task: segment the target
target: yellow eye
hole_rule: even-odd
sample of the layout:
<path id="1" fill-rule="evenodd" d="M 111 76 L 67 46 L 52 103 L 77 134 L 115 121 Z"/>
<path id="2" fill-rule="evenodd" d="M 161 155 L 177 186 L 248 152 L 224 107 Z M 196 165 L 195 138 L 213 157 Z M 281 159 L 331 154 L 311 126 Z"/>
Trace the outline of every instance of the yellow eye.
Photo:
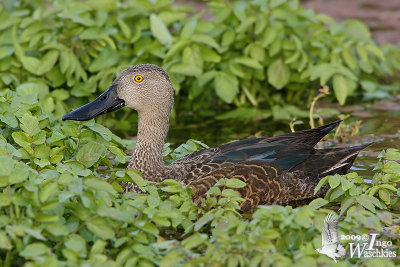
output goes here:
<path id="1" fill-rule="evenodd" d="M 140 75 L 136 75 L 134 78 L 135 81 L 140 83 L 141 82 L 143 81 L 143 77 Z"/>

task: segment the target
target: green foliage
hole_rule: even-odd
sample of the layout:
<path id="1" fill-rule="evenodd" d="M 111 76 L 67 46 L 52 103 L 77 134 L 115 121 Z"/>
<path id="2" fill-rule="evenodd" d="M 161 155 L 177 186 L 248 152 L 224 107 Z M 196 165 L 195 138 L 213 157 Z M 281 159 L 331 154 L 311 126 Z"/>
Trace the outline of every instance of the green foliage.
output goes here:
<path id="1" fill-rule="evenodd" d="M 245 183 L 236 179 L 222 179 L 208 191 L 203 203 L 197 207 L 192 201 L 192 190 L 173 180 L 154 183 L 146 181 L 134 170 L 125 170 L 127 158 L 122 149 L 132 149 L 134 144 L 114 135 L 106 128 L 91 121 L 83 123 L 63 122 L 54 119 L 53 113 L 49 112 L 44 104 L 50 96 L 33 92 L 3 90 L 0 95 L 0 109 L 2 113 L 0 145 L 0 264 L 4 266 L 79 266 L 84 264 L 115 266 L 200 266 L 209 264 L 235 266 L 249 266 L 270 265 L 291 266 L 295 264 L 311 266 L 334 264 L 332 260 L 314 251 L 321 243 L 321 229 L 324 218 L 331 208 L 338 207 L 342 217 L 339 224 L 340 234 L 363 234 L 372 230 L 381 232 L 383 240 L 392 241 L 395 250 L 399 246 L 398 229 L 399 184 L 400 152 L 390 148 L 380 155 L 371 183 L 354 173 L 343 176 L 332 176 L 322 179 L 318 187 L 328 184 L 331 188 L 325 199 L 319 198 L 308 205 L 294 209 L 277 205 L 261 206 L 251 215 L 241 215 L 238 210 L 242 200 L 234 189 L 243 187 Z M 206 146 L 200 142 L 190 140 L 173 151 L 167 144 L 164 155 L 167 162 Z M 363 259 L 339 259 L 346 265 L 354 264 L 395 266 L 389 259 Z M 134 182 L 144 193 L 123 193 L 121 182 Z"/>
<path id="2" fill-rule="evenodd" d="M 398 69 L 398 47 L 377 47 L 370 39 L 368 30 L 362 24 L 352 21 L 339 26 L 323 15 L 316 15 L 298 6 L 295 1 L 214 2 L 209 5 L 216 18 L 211 21 L 200 20 L 199 16 L 187 17 L 188 8 L 172 6 L 170 0 L 148 1 L 59 1 L 48 3 L 41 1 L 3 1 L 0 5 L 0 87 L 0 163 L 0 266 L 79 266 L 83 265 L 130 266 L 206 265 L 212 261 L 215 265 L 244 266 L 272 265 L 291 266 L 295 264 L 313 266 L 333 263 L 330 259 L 313 251 L 320 246 L 322 221 L 331 208 L 339 206 L 342 217 L 338 227 L 344 234 L 359 234 L 374 230 L 383 230 L 384 239 L 393 241 L 395 248 L 399 247 L 398 213 L 399 151 L 390 149 L 382 153 L 371 183 L 354 173 L 324 178 L 320 185 L 327 184 L 332 187 L 324 200 L 320 198 L 305 206 L 296 209 L 273 205 L 258 208 L 253 215 L 243 215 L 238 212 L 241 199 L 234 189 L 243 187 L 243 182 L 233 179 L 223 179 L 208 192 L 203 203 L 198 207 L 191 201 L 192 190 L 173 180 L 154 183 L 145 180 L 134 170 L 126 170 L 127 156 L 124 151 L 133 149 L 134 142 L 119 138 L 106 127 L 91 121 L 80 123 L 59 121 L 67 110 L 66 104 L 81 105 L 106 88 L 121 69 L 133 64 L 149 62 L 162 65 L 169 71 L 177 93 L 178 110 L 202 106 L 206 108 L 214 104 L 212 93 L 220 97 L 216 104 L 231 103 L 252 114 L 259 114 L 258 108 L 270 109 L 275 118 L 288 118 L 302 111 L 290 104 L 313 92 L 307 85 L 320 82 L 339 84 L 335 91 L 339 100 L 363 90 L 371 95 L 383 92 L 380 85 L 385 77 Z M 167 163 L 206 145 L 194 140 L 190 140 L 173 151 L 167 143 L 164 154 Z M 387 259 L 341 259 L 346 265 L 361 263 L 370 266 L 374 264 L 395 265 Z M 115 123 L 112 119 L 106 122 L 122 129 L 131 128 L 128 112 Z M 134 182 L 144 193 L 123 193 L 122 182 Z"/>
<path id="3" fill-rule="evenodd" d="M 390 96 L 395 87 L 386 85 L 400 68 L 400 49 L 396 46 L 377 46 L 372 40 L 368 28 L 359 21 L 351 20 L 339 24 L 323 14 L 315 14 L 299 5 L 297 0 L 277 1 L 213 1 L 208 4 L 214 18 L 208 21 L 201 19 L 201 14 L 189 16 L 190 8 L 173 4 L 173 0 L 143 1 L 127 1 L 111 0 L 89 1 L 78 1 L 3 1 L 0 6 L 0 86 L 23 92 L 34 90 L 48 96 L 44 104 L 49 111 L 56 110 L 55 118 L 60 118 L 66 108 L 62 101 L 77 107 L 106 89 L 119 71 L 131 65 L 141 63 L 154 63 L 162 66 L 169 72 L 177 94 L 176 109 L 182 111 L 219 106 L 226 107 L 230 103 L 239 108 L 255 108 L 259 110 L 282 110 L 271 114 L 277 119 L 276 115 L 284 113 L 286 118 L 304 116 L 285 107 L 292 103 L 303 109 L 321 85 L 332 85 L 337 100 L 343 105 L 349 96 L 363 96 L 368 99 Z M 121 129 L 128 129 L 130 125 L 119 120 L 109 120 L 107 125 L 116 125 Z M 1 120 L 16 124 L 6 113 Z M 127 113 L 124 121 L 131 120 Z"/>

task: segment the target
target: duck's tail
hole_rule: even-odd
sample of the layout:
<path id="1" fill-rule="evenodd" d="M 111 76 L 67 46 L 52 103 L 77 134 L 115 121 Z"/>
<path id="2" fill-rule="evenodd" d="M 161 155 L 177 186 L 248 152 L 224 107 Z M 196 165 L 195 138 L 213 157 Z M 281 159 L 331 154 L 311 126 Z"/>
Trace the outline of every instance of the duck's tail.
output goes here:
<path id="1" fill-rule="evenodd" d="M 308 170 L 310 173 L 310 177 L 314 177 L 316 183 L 323 177 L 328 175 L 339 174 L 346 174 L 354 162 L 356 158 L 360 151 L 372 144 L 373 143 L 369 143 L 360 145 L 348 147 L 340 147 L 321 149 L 314 149 L 309 155 L 305 161 L 291 169 L 291 171 L 302 170 Z"/>
<path id="2" fill-rule="evenodd" d="M 321 149 L 316 150 L 317 154 L 320 159 L 325 164 L 321 164 L 319 173 L 321 177 L 328 175 L 337 174 L 346 174 L 352 166 L 360 151 L 371 145 L 373 143 L 368 143 L 364 144 L 350 147 Z"/>

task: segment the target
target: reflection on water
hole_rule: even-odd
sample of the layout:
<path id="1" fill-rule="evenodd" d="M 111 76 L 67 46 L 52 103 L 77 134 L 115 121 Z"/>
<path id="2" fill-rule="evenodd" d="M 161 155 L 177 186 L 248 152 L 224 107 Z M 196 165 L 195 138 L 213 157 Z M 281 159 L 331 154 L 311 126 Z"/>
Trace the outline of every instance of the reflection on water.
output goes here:
<path id="1" fill-rule="evenodd" d="M 199 140 L 212 147 L 235 140 L 243 139 L 256 136 L 262 136 L 267 137 L 290 132 L 289 125 L 282 122 L 276 122 L 272 120 L 262 120 L 246 121 L 228 120 L 220 121 L 216 120 L 200 121 L 193 121 L 186 119 L 176 125 L 172 125 L 169 132 L 167 140 L 176 146 L 187 141 L 189 138 Z M 362 119 L 362 123 L 360 129 L 360 138 L 350 139 L 353 140 L 345 145 L 369 142 L 373 141 L 374 143 L 359 155 L 352 169 L 362 175 L 370 177 L 372 174 L 372 170 L 376 162 L 376 157 L 381 150 L 388 148 L 396 148 L 400 149 L 400 111 L 391 111 L 387 112 L 373 112 L 371 117 Z M 296 125 L 296 130 L 308 129 L 307 119 L 304 125 Z M 353 116 L 345 122 L 360 120 L 360 118 Z M 335 120 L 333 119 L 328 122 Z"/>

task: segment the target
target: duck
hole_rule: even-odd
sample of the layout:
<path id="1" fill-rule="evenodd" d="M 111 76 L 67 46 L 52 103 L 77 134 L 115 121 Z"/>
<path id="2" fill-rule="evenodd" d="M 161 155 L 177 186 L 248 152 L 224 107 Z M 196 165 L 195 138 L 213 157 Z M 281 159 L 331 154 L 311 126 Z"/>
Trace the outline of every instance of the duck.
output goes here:
<path id="1" fill-rule="evenodd" d="M 235 141 L 217 147 L 204 149 L 193 152 L 178 159 L 169 165 L 165 165 L 163 157 L 163 149 L 169 127 L 169 121 L 174 102 L 174 90 L 167 72 L 157 65 L 149 64 L 138 64 L 130 67 L 123 71 L 102 94 L 93 101 L 70 112 L 63 116 L 63 120 L 85 121 L 116 110 L 125 107 L 138 111 L 138 128 L 136 145 L 127 168 L 138 170 L 144 179 L 156 182 L 160 182 L 166 179 L 174 179 L 187 186 L 191 187 L 193 191 L 193 201 L 197 204 L 201 203 L 205 197 L 208 190 L 223 178 L 234 178 L 242 181 L 247 185 L 236 189 L 243 200 L 240 206 L 240 212 L 250 212 L 260 205 L 290 205 L 294 207 L 306 204 L 314 199 L 325 195 L 328 189 L 326 185 L 314 195 L 314 189 L 320 180 L 327 175 L 347 173 L 360 151 L 371 144 L 320 149 L 314 148 L 322 138 L 340 124 L 340 120 L 318 127 L 272 137 L 258 137 Z M 125 193 L 134 190 L 135 184 L 127 183 L 125 187 Z"/>

